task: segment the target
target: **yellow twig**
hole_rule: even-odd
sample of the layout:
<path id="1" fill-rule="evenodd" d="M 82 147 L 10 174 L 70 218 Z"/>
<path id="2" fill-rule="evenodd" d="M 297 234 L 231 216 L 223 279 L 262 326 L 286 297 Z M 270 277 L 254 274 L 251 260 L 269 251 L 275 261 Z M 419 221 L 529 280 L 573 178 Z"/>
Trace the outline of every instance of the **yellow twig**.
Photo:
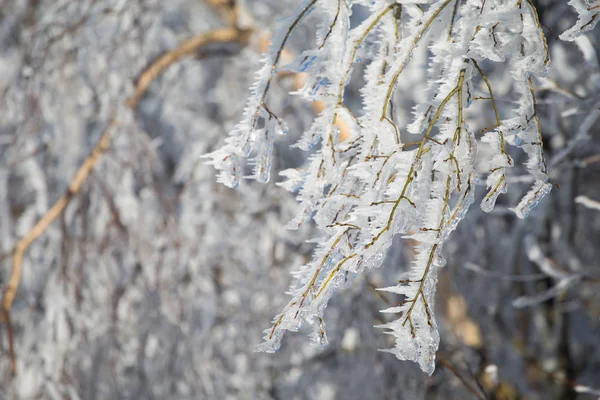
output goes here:
<path id="1" fill-rule="evenodd" d="M 243 44 L 247 42 L 249 32 L 230 27 L 226 27 L 213 30 L 196 36 L 182 42 L 177 48 L 162 55 L 141 73 L 136 85 L 135 94 L 127 100 L 128 107 L 135 109 L 139 101 L 154 80 L 166 69 L 171 65 L 184 57 L 195 53 L 201 47 L 215 43 L 226 43 L 239 42 Z"/>
<path id="2" fill-rule="evenodd" d="M 32 243 L 44 233 L 51 223 L 59 217 L 66 208 L 72 199 L 79 191 L 100 157 L 107 149 L 110 143 L 111 134 L 117 123 L 114 119 L 105 131 L 90 154 L 79 168 L 64 194 L 17 243 L 14 249 L 12 259 L 12 268 L 9 282 L 4 292 L 3 305 L 3 314 L 0 322 L 7 322 L 9 338 L 9 347 L 12 371 L 16 373 L 16 361 L 13 340 L 10 312 L 22 275 L 22 266 L 25 253 Z"/>

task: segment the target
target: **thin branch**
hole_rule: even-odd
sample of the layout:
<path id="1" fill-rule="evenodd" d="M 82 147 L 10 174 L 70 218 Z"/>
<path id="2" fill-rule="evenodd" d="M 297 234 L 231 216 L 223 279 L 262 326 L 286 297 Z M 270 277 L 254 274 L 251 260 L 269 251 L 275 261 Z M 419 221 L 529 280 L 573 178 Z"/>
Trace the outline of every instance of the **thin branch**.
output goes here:
<path id="1" fill-rule="evenodd" d="M 450 363 L 441 358 L 440 357 L 439 362 L 454 375 L 458 378 L 461 383 L 479 400 L 486 400 L 488 399 L 487 395 L 483 394 L 475 387 L 468 382 L 466 380 Z"/>
<path id="2" fill-rule="evenodd" d="M 63 195 L 17 243 L 14 249 L 12 260 L 12 268 L 9 282 L 4 292 L 3 305 L 3 314 L 0 322 L 6 322 L 9 332 L 9 339 L 12 338 L 12 327 L 10 323 L 10 312 L 22 275 L 22 266 L 25 253 L 32 243 L 40 237 L 52 223 L 59 217 L 69 204 L 72 199 L 80 190 L 92 170 L 103 153 L 108 149 L 113 130 L 117 126 L 117 121 L 113 119 L 102 135 L 98 142 L 90 154 L 84 161 Z M 12 371 L 16 373 L 16 360 L 13 339 L 9 340 L 9 347 Z"/>
<path id="3" fill-rule="evenodd" d="M 162 55 L 141 73 L 137 81 L 134 95 L 128 99 L 127 106 L 132 109 L 136 108 L 141 98 L 155 79 L 172 64 L 185 57 L 193 54 L 200 48 L 211 44 L 220 43 L 233 43 L 238 42 L 244 45 L 247 41 L 249 36 L 249 31 L 241 30 L 230 27 L 226 27 L 213 30 L 196 36 L 184 41 L 176 48 Z"/>
<path id="4" fill-rule="evenodd" d="M 381 115 L 382 120 L 387 114 L 390 100 L 398 79 L 400 75 L 404 70 L 411 58 L 412 54 L 420 40 L 429 29 L 439 15 L 452 0 L 447 0 L 437 9 L 433 13 L 429 19 L 423 24 L 421 29 L 415 36 L 412 42 L 407 56 L 399 67 L 394 73 L 388 88 L 386 96 Z"/>

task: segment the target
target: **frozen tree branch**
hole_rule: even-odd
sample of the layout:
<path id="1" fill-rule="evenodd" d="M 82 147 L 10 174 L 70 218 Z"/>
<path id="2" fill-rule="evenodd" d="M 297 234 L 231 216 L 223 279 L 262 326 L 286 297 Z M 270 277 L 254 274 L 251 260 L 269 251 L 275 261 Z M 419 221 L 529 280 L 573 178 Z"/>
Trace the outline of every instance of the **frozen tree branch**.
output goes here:
<path id="1" fill-rule="evenodd" d="M 288 226 L 294 228 L 313 218 L 323 235 L 311 261 L 294 273 L 297 281 L 290 291 L 292 298 L 265 333 L 265 342 L 256 349 L 271 352 L 278 349 L 284 331 L 298 331 L 305 321 L 313 326 L 312 341 L 318 345 L 326 345 L 323 312 L 334 290 L 362 271 L 380 266 L 396 234 L 416 240 L 416 255 L 409 278 L 383 290 L 402 295 L 406 300 L 383 311 L 397 316 L 397 320 L 380 326 L 397 339 L 392 353 L 399 358 L 416 361 L 429 375 L 433 372 L 439 336 L 433 312 L 437 272 L 446 263 L 441 254 L 444 243 L 475 200 L 477 147 L 479 142 L 492 148 L 492 156 L 486 160 L 488 193 L 481 202 L 481 210 L 491 212 L 499 196 L 508 192 L 507 170 L 515 165 L 507 147 L 523 149 L 528 158 L 524 165 L 535 183 L 512 211 L 523 220 L 552 189 L 543 148 L 542 126 L 533 77 L 546 77 L 551 56 L 537 11 L 532 0 L 502 0 L 486 1 L 437 0 L 414 2 L 343 0 L 328 2 L 305 0 L 278 31 L 257 75 L 243 116 L 222 148 L 207 156 L 220 173 L 217 180 L 232 188 L 240 183 L 245 158 L 255 167 L 249 178 L 262 182 L 269 180 L 275 137 L 287 133 L 287 124 L 267 107 L 267 96 L 285 44 L 297 26 L 314 10 L 321 19 L 317 36 L 317 47 L 302 53 L 291 67 L 310 76 L 304 88 L 296 93 L 310 101 L 321 101 L 325 106 L 296 146 L 312 153 L 307 167 L 281 172 L 288 180 L 281 185 L 297 193 L 301 212 Z M 429 48 L 427 86 L 422 100 L 416 104 L 413 123 L 400 123 L 392 108 L 402 78 L 415 71 L 414 53 L 422 46 Z M 495 116 L 495 124 L 481 136 L 472 131 L 467 111 L 473 100 L 477 76 L 483 81 Z M 501 116 L 495 92 L 481 65 L 505 68 L 517 99 L 514 107 Z M 359 56 L 368 60 L 364 75 L 362 115 L 356 116 L 344 102 L 344 91 Z M 342 115 L 355 122 L 348 139 L 342 138 L 335 122 Z M 368 8 L 368 15 L 362 23 L 351 29 L 350 16 L 357 5 Z M 572 35 L 586 31 L 578 25 Z M 407 136 L 418 138 L 403 142 Z"/>
<path id="2" fill-rule="evenodd" d="M 584 206 L 590 209 L 600 211 L 600 202 L 592 199 L 586 196 L 579 196 L 575 198 L 575 202 Z"/>

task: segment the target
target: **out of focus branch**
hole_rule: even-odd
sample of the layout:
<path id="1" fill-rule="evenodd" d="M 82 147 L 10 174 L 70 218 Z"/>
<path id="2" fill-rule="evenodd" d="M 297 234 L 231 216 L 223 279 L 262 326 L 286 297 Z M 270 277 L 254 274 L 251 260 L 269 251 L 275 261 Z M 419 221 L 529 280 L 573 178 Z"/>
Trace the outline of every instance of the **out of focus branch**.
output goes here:
<path id="1" fill-rule="evenodd" d="M 582 205 L 587 208 L 600 211 L 600 202 L 597 201 L 590 198 L 586 196 L 579 196 L 575 198 L 575 202 Z"/>
<path id="2" fill-rule="evenodd" d="M 480 391 L 477 386 L 474 386 L 470 383 L 447 361 L 443 358 L 439 358 L 439 363 L 440 363 L 455 376 L 459 379 L 459 380 L 469 391 L 476 399 L 481 400 L 487 400 L 488 398 L 487 393 Z"/>
<path id="3" fill-rule="evenodd" d="M 183 42 L 175 49 L 164 54 L 155 61 L 146 69 L 141 73 L 136 85 L 135 94 L 127 100 L 128 107 L 135 109 L 141 98 L 153 81 L 166 69 L 171 65 L 181 59 L 196 52 L 199 48 L 216 43 L 231 43 L 238 42 L 242 44 L 246 43 L 249 36 L 249 31 L 241 30 L 231 27 L 226 27 L 207 32 L 194 37 Z"/>
<path id="4" fill-rule="evenodd" d="M 231 27 L 237 27 L 238 25 L 240 14 L 240 7 L 237 0 L 205 0 L 209 5 L 215 9 L 220 16 L 228 22 Z"/>
<path id="5" fill-rule="evenodd" d="M 17 243 L 12 254 L 12 268 L 9 282 L 4 292 L 3 305 L 3 312 L 0 318 L 0 322 L 6 322 L 8 330 L 9 342 L 9 348 L 12 372 L 16 373 L 16 360 L 14 346 L 12 338 L 13 337 L 12 326 L 10 318 L 10 312 L 22 275 L 22 266 L 25 253 L 32 243 L 42 235 L 54 220 L 58 218 L 66 208 L 72 199 L 79 191 L 99 159 L 109 146 L 112 132 L 117 123 L 114 119 L 104 132 L 95 147 L 79 168 L 64 194 Z"/>

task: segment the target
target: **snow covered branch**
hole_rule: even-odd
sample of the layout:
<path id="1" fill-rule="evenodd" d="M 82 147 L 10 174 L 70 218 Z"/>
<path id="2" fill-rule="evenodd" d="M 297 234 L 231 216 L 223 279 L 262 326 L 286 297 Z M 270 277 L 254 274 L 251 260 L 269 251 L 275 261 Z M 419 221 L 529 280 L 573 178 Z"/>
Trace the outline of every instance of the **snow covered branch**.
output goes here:
<path id="1" fill-rule="evenodd" d="M 379 268 L 395 236 L 400 235 L 418 242 L 409 278 L 383 290 L 403 296 L 405 300 L 383 311 L 396 316 L 396 320 L 379 326 L 395 337 L 396 345 L 391 352 L 401 359 L 417 361 L 425 373 L 433 373 L 439 335 L 433 312 L 438 269 L 445 265 L 442 250 L 445 242 L 475 200 L 475 189 L 481 174 L 485 175 L 488 191 L 479 205 L 484 212 L 492 211 L 499 196 L 508 191 L 507 171 L 515 165 L 509 148 L 519 148 L 528 156 L 524 165 L 535 183 L 513 210 L 518 218 L 525 218 L 552 189 L 543 148 L 542 133 L 534 80 L 546 76 L 551 57 L 538 13 L 532 0 L 426 0 L 420 1 L 304 0 L 278 32 L 258 74 L 241 121 L 233 130 L 225 146 L 207 156 L 220 173 L 218 180 L 233 188 L 238 185 L 244 168 L 243 160 L 248 158 L 255 169 L 249 177 L 263 183 L 269 179 L 276 135 L 287 133 L 286 123 L 266 106 L 273 77 L 279 67 L 280 53 L 295 28 L 313 12 L 319 20 L 315 48 L 306 51 L 285 68 L 310 75 L 303 89 L 294 93 L 309 101 L 322 101 L 325 106 L 295 146 L 311 152 L 308 164 L 301 169 L 283 171 L 283 187 L 298 193 L 300 211 L 288 227 L 295 228 L 312 218 L 323 234 L 311 261 L 295 271 L 296 283 L 290 291 L 292 298 L 265 333 L 265 341 L 257 350 L 272 352 L 278 350 L 284 331 L 298 331 L 305 321 L 313 326 L 312 340 L 319 345 L 327 344 L 323 312 L 335 289 L 366 269 Z M 426 85 L 414 107 L 412 122 L 401 118 L 394 104 L 403 98 L 396 88 L 417 75 L 426 75 Z M 492 127 L 474 132 L 470 109 L 474 100 L 488 100 L 495 121 Z M 562 36 L 568 40 L 592 27 L 598 7 L 571 0 L 581 16 L 576 26 Z M 347 104 L 344 95 L 354 70 L 365 63 L 362 89 L 362 106 Z M 508 78 L 501 93 L 515 105 L 499 110 L 497 93 L 485 70 L 503 70 Z M 335 123 L 339 118 L 351 125 L 351 137 L 341 139 Z M 352 11 L 360 7 L 368 10 L 361 24 L 351 24 Z M 477 145 L 489 146 L 491 155 L 483 160 L 477 157 Z M 418 52 L 422 65 L 414 60 Z"/>

